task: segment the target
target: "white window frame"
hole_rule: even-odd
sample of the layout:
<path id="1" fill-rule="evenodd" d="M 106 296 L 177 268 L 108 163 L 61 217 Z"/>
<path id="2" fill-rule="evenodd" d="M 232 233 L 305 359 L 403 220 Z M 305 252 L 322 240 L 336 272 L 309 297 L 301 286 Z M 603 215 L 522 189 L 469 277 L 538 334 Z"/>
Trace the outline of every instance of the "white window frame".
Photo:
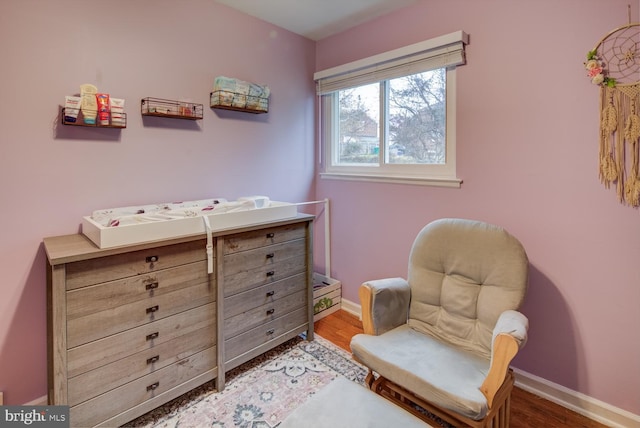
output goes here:
<path id="1" fill-rule="evenodd" d="M 461 31 L 453 33 L 319 72 L 315 73 L 314 78 L 317 82 L 320 111 L 320 161 L 324 160 L 324 171 L 319 175 L 324 179 L 333 179 L 417 184 L 447 187 L 460 187 L 462 180 L 456 177 L 456 66 L 465 63 L 464 47 L 468 42 L 468 35 Z M 433 164 L 425 165 L 390 164 L 384 162 L 385 152 L 380 148 L 380 165 L 351 165 L 337 164 L 332 142 L 337 138 L 337 117 L 339 113 L 337 95 L 339 90 L 369 83 L 373 83 L 437 68 L 446 68 L 446 163 L 438 165 Z M 383 133 L 386 123 L 381 123 Z"/>

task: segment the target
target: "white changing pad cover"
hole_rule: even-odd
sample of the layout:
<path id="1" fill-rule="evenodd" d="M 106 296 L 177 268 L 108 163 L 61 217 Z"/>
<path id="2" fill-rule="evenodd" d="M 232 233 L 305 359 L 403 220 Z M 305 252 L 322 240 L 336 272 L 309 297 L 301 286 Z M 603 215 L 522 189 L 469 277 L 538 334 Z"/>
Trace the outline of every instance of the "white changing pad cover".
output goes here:
<path id="1" fill-rule="evenodd" d="M 97 210 L 90 216 L 83 217 L 82 232 L 100 248 L 107 248 L 200 234 L 208 232 L 203 217 L 207 217 L 211 230 L 215 231 L 258 223 L 295 217 L 297 213 L 297 206 L 291 203 L 271 201 L 265 196 L 248 196 L 231 202 L 224 198 L 214 198 L 199 200 L 123 207 Z"/>
<path id="2" fill-rule="evenodd" d="M 189 217 L 196 217 L 212 211 L 218 206 L 228 206 L 228 201 L 223 198 L 210 199 L 181 202 L 172 202 L 148 205 L 132 206 L 97 210 L 92 213 L 91 218 L 96 222 L 105 227 L 115 227 L 127 225 L 169 220 L 173 219 Z M 220 212 L 225 211 L 222 209 L 216 212 Z"/>

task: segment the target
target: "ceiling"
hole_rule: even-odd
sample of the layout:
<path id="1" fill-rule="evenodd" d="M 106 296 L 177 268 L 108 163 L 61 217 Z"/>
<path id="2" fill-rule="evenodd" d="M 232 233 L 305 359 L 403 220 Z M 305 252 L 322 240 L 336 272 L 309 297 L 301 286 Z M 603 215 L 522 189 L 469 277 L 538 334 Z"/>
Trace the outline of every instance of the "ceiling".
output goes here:
<path id="1" fill-rule="evenodd" d="M 316 41 L 356 26 L 375 18 L 417 2 L 418 0 L 216 0 L 217 2 L 288 30 L 310 39 Z"/>

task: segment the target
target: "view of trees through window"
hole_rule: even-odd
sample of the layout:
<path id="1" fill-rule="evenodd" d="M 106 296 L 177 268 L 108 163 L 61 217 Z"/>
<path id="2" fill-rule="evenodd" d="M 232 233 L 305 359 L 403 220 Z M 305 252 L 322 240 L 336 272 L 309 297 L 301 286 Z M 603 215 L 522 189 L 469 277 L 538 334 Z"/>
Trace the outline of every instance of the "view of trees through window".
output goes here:
<path id="1" fill-rule="evenodd" d="M 446 70 L 443 68 L 339 91 L 339 138 L 335 150 L 338 164 L 348 165 L 411 164 L 444 164 L 446 159 Z"/>

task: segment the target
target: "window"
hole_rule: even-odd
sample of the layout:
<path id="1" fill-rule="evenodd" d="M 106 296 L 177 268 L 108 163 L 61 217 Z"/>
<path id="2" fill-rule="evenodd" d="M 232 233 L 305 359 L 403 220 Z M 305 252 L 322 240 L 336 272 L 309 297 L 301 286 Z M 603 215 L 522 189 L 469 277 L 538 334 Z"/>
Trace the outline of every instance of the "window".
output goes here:
<path id="1" fill-rule="evenodd" d="M 455 67 L 465 63 L 464 50 L 468 37 L 463 31 L 444 36 L 317 73 L 315 77 L 321 102 L 321 145 L 324 150 L 324 178 L 334 178 L 418 183 L 458 187 L 462 181 L 456 178 L 455 159 Z"/>

